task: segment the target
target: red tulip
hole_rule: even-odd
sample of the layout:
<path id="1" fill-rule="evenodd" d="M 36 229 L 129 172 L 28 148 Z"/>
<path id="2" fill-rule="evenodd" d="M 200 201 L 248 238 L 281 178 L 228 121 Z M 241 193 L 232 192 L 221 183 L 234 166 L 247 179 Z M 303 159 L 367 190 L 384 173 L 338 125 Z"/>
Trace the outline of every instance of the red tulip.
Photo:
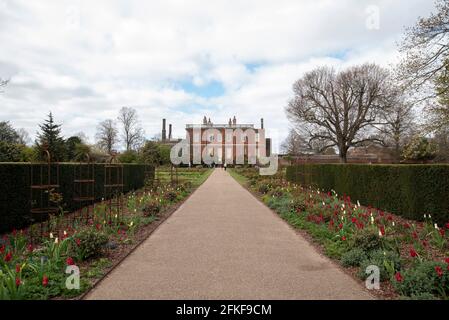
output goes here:
<path id="1" fill-rule="evenodd" d="M 414 248 L 411 248 L 410 251 L 410 256 L 413 258 L 417 257 L 418 254 L 417 253 Z"/>
<path id="2" fill-rule="evenodd" d="M 74 261 L 73 258 L 69 257 L 66 259 L 66 264 L 69 265 L 74 265 Z"/>
<path id="3" fill-rule="evenodd" d="M 19 273 L 21 271 L 21 267 L 20 264 L 17 264 L 16 267 L 15 271 L 16 269 L 16 273 Z"/>
<path id="4" fill-rule="evenodd" d="M 440 266 L 436 266 L 435 269 L 436 272 L 439 277 L 442 277 L 443 275 L 443 271 L 441 267 Z"/>
<path id="5" fill-rule="evenodd" d="M 7 262 L 11 261 L 12 257 L 12 253 L 10 252 L 9 252 L 5 255 L 4 260 L 6 262 Z"/>
<path id="6" fill-rule="evenodd" d="M 21 285 L 21 281 L 19 277 L 17 277 L 15 281 L 15 283 L 17 287 Z"/>
<path id="7" fill-rule="evenodd" d="M 397 282 L 402 282 L 403 280 L 403 278 L 400 272 L 398 272 L 395 274 L 395 278 Z"/>
<path id="8" fill-rule="evenodd" d="M 342 236 L 341 240 L 344 241 L 346 241 L 346 237 L 344 236 Z"/>
<path id="9" fill-rule="evenodd" d="M 45 275 L 44 274 L 42 281 L 42 284 L 45 288 L 48 284 L 49 280 L 47 276 Z"/>

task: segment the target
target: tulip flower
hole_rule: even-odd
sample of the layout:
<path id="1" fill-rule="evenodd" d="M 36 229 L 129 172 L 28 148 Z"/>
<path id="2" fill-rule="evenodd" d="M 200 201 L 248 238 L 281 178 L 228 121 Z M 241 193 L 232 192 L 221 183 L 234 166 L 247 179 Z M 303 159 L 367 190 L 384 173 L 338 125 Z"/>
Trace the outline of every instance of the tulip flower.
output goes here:
<path id="1" fill-rule="evenodd" d="M 402 282 L 403 280 L 403 278 L 400 272 L 398 272 L 395 274 L 395 278 L 397 282 Z"/>
<path id="2" fill-rule="evenodd" d="M 44 275 L 42 281 L 42 286 L 46 287 L 48 285 L 49 279 L 46 275 Z"/>
<path id="3" fill-rule="evenodd" d="M 74 261 L 73 258 L 69 257 L 66 259 L 66 264 L 69 265 L 74 265 Z"/>
<path id="4" fill-rule="evenodd" d="M 443 271 L 441 267 L 440 266 L 436 266 L 435 269 L 436 272 L 439 277 L 442 277 L 443 275 Z"/>

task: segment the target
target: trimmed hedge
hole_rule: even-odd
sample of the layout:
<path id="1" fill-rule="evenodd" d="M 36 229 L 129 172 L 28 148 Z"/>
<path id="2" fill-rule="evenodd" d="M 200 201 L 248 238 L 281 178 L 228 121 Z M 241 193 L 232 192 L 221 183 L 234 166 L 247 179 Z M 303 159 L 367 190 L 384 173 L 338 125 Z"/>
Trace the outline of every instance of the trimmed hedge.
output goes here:
<path id="1" fill-rule="evenodd" d="M 22 228 L 28 225 L 32 222 L 33 218 L 30 212 L 31 202 L 30 204 L 31 163 L 0 163 L 0 232 L 9 231 L 14 228 Z M 68 211 L 72 211 L 80 208 L 80 202 L 73 202 L 74 192 L 74 188 L 75 168 L 81 165 L 74 163 L 61 163 L 59 166 L 59 178 L 60 188 L 56 191 L 62 194 L 63 198 L 63 208 Z M 145 171 L 145 166 L 136 164 L 124 164 L 123 172 L 124 180 L 124 193 L 144 187 Z M 104 175 L 105 171 L 104 164 L 94 164 L 95 176 L 95 182 L 94 193 L 97 200 L 101 200 L 105 196 L 104 183 Z M 154 168 L 150 168 L 150 177 L 154 178 Z"/>
<path id="2" fill-rule="evenodd" d="M 287 180 L 296 183 L 318 187 L 327 191 L 334 190 L 340 195 L 349 195 L 354 202 L 358 200 L 365 206 L 369 205 L 413 220 L 422 220 L 424 214 L 432 214 L 433 220 L 441 224 L 449 221 L 449 165 L 389 165 L 349 164 L 303 164 L 288 167 L 286 172 Z"/>

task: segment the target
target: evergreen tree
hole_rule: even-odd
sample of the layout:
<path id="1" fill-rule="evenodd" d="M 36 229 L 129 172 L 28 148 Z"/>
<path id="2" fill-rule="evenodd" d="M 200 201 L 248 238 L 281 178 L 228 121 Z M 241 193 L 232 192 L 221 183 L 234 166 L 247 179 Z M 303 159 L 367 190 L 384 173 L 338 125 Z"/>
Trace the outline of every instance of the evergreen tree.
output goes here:
<path id="1" fill-rule="evenodd" d="M 52 158 L 52 161 L 65 161 L 65 149 L 64 140 L 61 136 L 61 125 L 54 122 L 53 116 L 50 111 L 48 117 L 43 124 L 39 125 L 41 131 L 38 135 L 38 140 L 37 138 L 36 144 L 39 154 L 40 159 L 45 160 L 45 155 L 44 157 L 43 151 L 47 148 Z"/>

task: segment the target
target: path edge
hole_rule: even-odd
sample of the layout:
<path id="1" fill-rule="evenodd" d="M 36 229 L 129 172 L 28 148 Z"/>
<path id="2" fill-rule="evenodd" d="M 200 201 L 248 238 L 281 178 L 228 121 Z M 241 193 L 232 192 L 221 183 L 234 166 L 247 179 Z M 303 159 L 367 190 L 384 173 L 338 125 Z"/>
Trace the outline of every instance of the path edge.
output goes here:
<path id="1" fill-rule="evenodd" d="M 78 296 L 72 300 L 85 300 L 84 298 L 94 289 L 104 281 L 111 272 L 115 270 L 118 266 L 141 246 L 156 230 L 160 228 L 161 225 L 177 211 L 178 211 L 187 200 L 196 193 L 199 188 L 208 180 L 213 173 L 213 169 L 212 171 L 205 180 L 192 191 L 188 196 L 178 203 L 166 211 L 164 216 L 162 219 L 158 220 L 153 230 L 152 230 L 140 241 L 126 254 L 122 258 L 117 260 L 108 270 L 108 271 L 101 276 L 91 287 L 79 296 Z"/>

